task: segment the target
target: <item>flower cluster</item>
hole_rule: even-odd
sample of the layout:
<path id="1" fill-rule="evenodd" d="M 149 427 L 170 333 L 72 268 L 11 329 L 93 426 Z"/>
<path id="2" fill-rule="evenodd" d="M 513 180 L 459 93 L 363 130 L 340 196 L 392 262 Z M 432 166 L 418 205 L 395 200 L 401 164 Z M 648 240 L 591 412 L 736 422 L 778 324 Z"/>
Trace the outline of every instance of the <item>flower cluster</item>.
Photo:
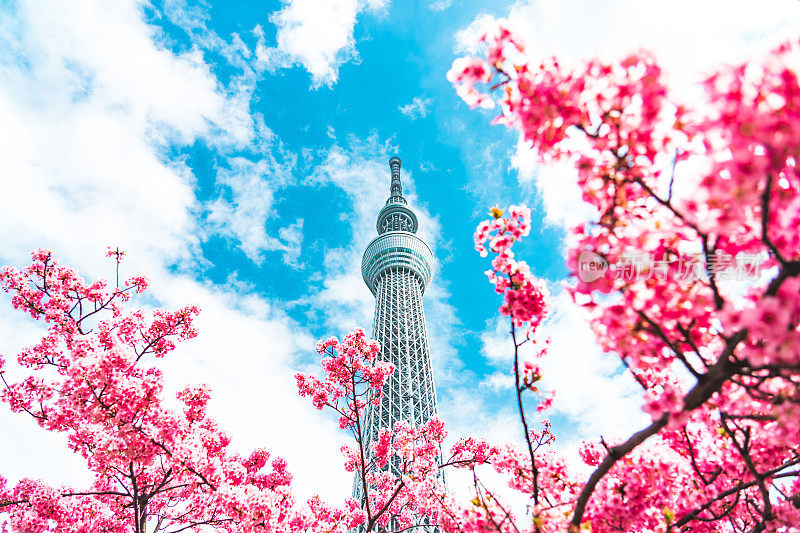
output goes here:
<path id="1" fill-rule="evenodd" d="M 164 357 L 180 342 L 197 336 L 193 321 L 199 310 L 192 305 L 177 311 L 127 312 L 123 305 L 129 294 L 146 289 L 144 278 L 135 277 L 130 284 L 109 290 L 105 281 L 85 282 L 72 269 L 60 265 L 49 250 L 36 250 L 31 265 L 22 270 L 5 267 L 0 272 L 0 286 L 12 296 L 13 305 L 46 325 L 47 331 L 38 343 L 22 350 L 13 369 L 3 364 L 1 401 L 13 411 L 31 416 L 43 429 L 64 434 L 70 448 L 84 459 L 95 480 L 88 489 L 52 488 L 39 481 L 24 480 L 11 488 L 0 478 L 0 512 L 5 513 L 3 528 L 34 533 L 55 531 L 64 532 L 143 530 L 157 521 L 163 527 L 182 529 L 199 524 L 242 532 L 290 530 L 290 522 L 300 516 L 311 525 L 316 519 L 311 510 L 297 508 L 289 490 L 291 478 L 282 459 L 276 458 L 268 465 L 269 454 L 261 449 L 246 459 L 230 448 L 230 439 L 206 413 L 209 391 L 204 387 L 189 387 L 177 394 L 183 411 L 171 411 L 162 401 L 163 382 L 160 370 L 144 362 L 148 357 Z M 28 374 L 16 382 L 11 378 L 19 373 Z M 123 253 L 115 250 L 111 255 L 118 261 Z"/>
<path id="2" fill-rule="evenodd" d="M 352 428 L 363 415 L 365 407 L 369 404 L 378 404 L 383 395 L 383 387 L 390 374 L 394 371 L 394 366 L 384 361 L 375 360 L 381 348 L 378 342 L 368 340 L 363 328 L 357 328 L 341 341 L 334 337 L 322 342 L 317 343 L 317 353 L 323 356 L 322 367 L 325 372 L 325 379 L 319 379 L 315 376 L 299 373 L 295 376 L 299 393 L 302 397 L 310 397 L 315 407 L 320 410 L 327 406 L 337 411 L 341 428 Z"/>
<path id="3" fill-rule="evenodd" d="M 536 491 L 541 495 L 540 500 L 548 503 L 541 505 L 533 505 L 531 509 L 535 531 L 565 531 L 568 525 L 563 509 L 574 499 L 579 486 L 568 469 L 565 461 L 550 448 L 554 440 L 549 423 L 545 422 L 542 431 L 530 431 L 529 440 L 537 449 L 535 470 L 528 451 L 509 445 L 500 446 L 491 444 L 483 440 L 470 437 L 460 439 L 452 448 L 449 463 L 460 469 L 469 469 L 474 472 L 485 465 L 504 478 L 510 488 L 529 497 Z M 462 515 L 455 521 L 463 528 L 476 528 L 483 524 L 477 531 L 496 531 L 497 524 L 508 524 L 503 530 L 516 531 L 519 525 L 504 505 L 481 485 L 476 485 L 477 495 L 471 506 L 461 510 Z"/>
<path id="4" fill-rule="evenodd" d="M 568 289 L 575 303 L 586 310 L 601 350 L 618 356 L 643 390 L 643 408 L 653 419 L 643 433 L 657 436 L 644 442 L 637 434 L 612 446 L 594 447 L 584 454 L 597 473 L 583 489 L 569 526 L 597 531 L 707 531 L 744 530 L 794 531 L 798 527 L 796 449 L 800 444 L 798 374 L 800 347 L 800 232 L 800 176 L 797 163 L 800 152 L 800 42 L 794 40 L 778 47 L 761 60 L 720 69 L 702 84 L 707 101 L 695 109 L 674 100 L 655 59 L 643 51 L 615 61 L 593 59 L 570 65 L 529 55 L 519 39 L 501 21 L 485 33 L 486 58 L 460 58 L 447 75 L 470 106 L 495 104 L 501 112 L 494 122 L 516 129 L 543 165 L 556 160 L 572 163 L 583 200 L 594 209 L 594 217 L 571 230 L 566 260 L 573 277 Z M 521 289 L 530 271 L 507 252 L 518 236 L 506 233 L 506 222 L 497 214 L 475 231 L 476 249 L 497 252 L 490 278 L 502 294 Z M 648 250 L 661 271 L 653 276 L 579 276 L 582 255 L 588 255 L 603 265 L 617 264 L 641 250 Z M 762 275 L 734 284 L 713 267 L 719 258 L 758 258 Z M 523 322 L 532 315 L 512 298 L 506 298 L 501 312 Z M 680 276 L 678 257 L 700 256 L 698 275 Z"/>
<path id="5" fill-rule="evenodd" d="M 372 529 L 394 523 L 402 528 L 411 527 L 423 516 L 435 524 L 446 508 L 443 503 L 447 498 L 439 471 L 440 446 L 446 435 L 443 423 L 435 418 L 418 427 L 414 427 L 405 422 L 398 422 L 394 428 L 383 428 L 378 431 L 376 440 L 370 441 L 367 434 L 366 409 L 371 405 L 377 405 L 383 397 L 383 389 L 387 379 L 394 370 L 393 366 L 376 358 L 381 348 L 377 342 L 367 340 L 363 329 L 357 328 L 340 341 L 334 337 L 317 344 L 317 352 L 324 357 L 321 364 L 325 374 L 322 379 L 302 374 L 295 375 L 300 395 L 311 398 L 317 409 L 330 408 L 338 414 L 341 428 L 350 430 L 357 446 L 342 446 L 341 451 L 345 459 L 345 470 L 356 473 L 356 482 L 360 483 L 366 501 L 351 502 L 349 523 Z"/>
<path id="6" fill-rule="evenodd" d="M 379 440 L 375 443 L 373 461 L 376 466 L 383 467 L 391 460 L 401 472 L 399 476 L 387 468 L 370 469 L 365 477 L 369 507 L 378 525 L 386 527 L 393 519 L 401 529 L 411 527 L 423 517 L 432 523 L 438 523 L 451 507 L 444 502 L 449 499 L 445 491 L 442 477 L 439 473 L 439 462 L 441 445 L 447 434 L 440 419 L 435 418 L 416 428 L 405 422 L 398 422 L 392 430 L 385 429 L 380 432 Z"/>
<path id="7" fill-rule="evenodd" d="M 508 216 L 504 216 L 503 210 L 494 207 L 491 212 L 493 218 L 480 223 L 474 234 L 475 249 L 484 257 L 488 254 L 487 249 L 497 254 L 492 261 L 492 270 L 486 272 L 490 281 L 495 287 L 496 292 L 503 295 L 504 300 L 499 310 L 502 315 L 511 317 L 517 327 L 527 326 L 532 334 L 549 311 L 549 294 L 543 281 L 533 276 L 527 263 L 516 260 L 512 248 L 514 243 L 529 233 L 531 220 L 528 207 L 511 205 L 508 209 Z"/>

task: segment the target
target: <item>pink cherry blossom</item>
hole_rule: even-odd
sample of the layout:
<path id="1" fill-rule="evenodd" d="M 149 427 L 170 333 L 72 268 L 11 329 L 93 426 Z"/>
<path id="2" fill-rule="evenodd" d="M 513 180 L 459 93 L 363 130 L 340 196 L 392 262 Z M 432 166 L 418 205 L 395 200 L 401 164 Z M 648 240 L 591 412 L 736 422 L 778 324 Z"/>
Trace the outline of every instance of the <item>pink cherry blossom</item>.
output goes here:
<path id="1" fill-rule="evenodd" d="M 485 33 L 486 58 L 456 61 L 448 76 L 469 105 L 491 99 L 500 111 L 495 122 L 517 130 L 543 165 L 558 160 L 574 164 L 576 184 L 597 215 L 570 231 L 566 260 L 573 277 L 567 288 L 576 304 L 586 309 L 600 349 L 619 358 L 642 388 L 642 407 L 652 418 L 652 423 L 627 439 L 584 447 L 583 458 L 594 470 L 568 508 L 570 531 L 798 531 L 799 423 L 800 308 L 800 178 L 796 169 L 800 145 L 800 85 L 797 74 L 800 46 L 797 40 L 786 42 L 761 59 L 721 69 L 703 82 L 707 102 L 695 109 L 673 98 L 655 58 L 641 51 L 616 60 L 590 59 L 567 66 L 555 58 L 529 57 L 520 39 L 500 22 Z M 478 253 L 496 252 L 489 278 L 504 299 L 500 312 L 517 320 L 515 325 L 536 328 L 541 306 L 525 293 L 530 270 L 510 249 L 519 236 L 506 229 L 515 216 L 493 211 L 493 219 L 481 223 L 473 236 Z M 581 256 L 588 252 L 615 267 L 637 253 L 648 257 L 649 265 L 631 275 L 580 276 Z M 730 281 L 753 257 L 761 266 L 760 274 Z M 688 275 L 678 256 L 699 255 L 698 268 Z M 559 530 L 564 524 L 556 519 L 534 523 L 533 530 Z M 538 464 L 531 450 L 529 462 L 535 489 Z M 491 512 L 482 504 L 483 514 L 469 516 L 491 522 Z"/>
<path id="2" fill-rule="evenodd" d="M 147 284 L 138 276 L 129 283 L 109 290 L 105 281 L 85 282 L 71 269 L 60 265 L 48 250 L 35 250 L 31 266 L 21 270 L 5 267 L 0 272 L 0 286 L 12 296 L 12 304 L 48 328 L 41 340 L 18 354 L 18 366 L 0 365 L 3 389 L 0 398 L 12 411 L 29 416 L 44 429 L 63 434 L 70 449 L 83 458 L 94 479 L 86 488 L 52 487 L 41 481 L 24 479 L 12 487 L 0 477 L 0 509 L 3 531 L 38 532 L 152 532 L 156 524 L 174 530 L 204 527 L 226 532 L 295 531 L 299 527 L 344 533 L 349 524 L 358 523 L 359 512 L 334 510 L 325 506 L 297 503 L 291 495 L 291 475 L 281 457 L 270 460 L 267 451 L 257 449 L 246 459 L 230 448 L 231 439 L 205 411 L 211 392 L 204 386 L 189 387 L 178 393 L 179 410 L 172 410 L 164 403 L 162 374 L 152 361 L 168 355 L 179 343 L 197 336 L 193 321 L 199 310 L 193 305 L 174 311 L 127 311 L 123 305 L 129 294 L 144 291 Z M 122 252 L 115 250 L 111 255 L 118 265 Z"/>

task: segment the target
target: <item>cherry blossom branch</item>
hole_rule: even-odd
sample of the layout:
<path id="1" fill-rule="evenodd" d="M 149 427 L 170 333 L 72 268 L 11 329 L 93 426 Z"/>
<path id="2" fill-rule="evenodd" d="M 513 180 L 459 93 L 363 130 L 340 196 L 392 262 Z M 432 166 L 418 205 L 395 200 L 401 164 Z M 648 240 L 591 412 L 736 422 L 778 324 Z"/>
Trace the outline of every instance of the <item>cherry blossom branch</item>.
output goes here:
<path id="1" fill-rule="evenodd" d="M 642 430 L 635 433 L 622 444 L 611 447 L 603 460 L 593 472 L 587 481 L 577 500 L 571 523 L 571 530 L 578 531 L 588 502 L 599 480 L 608 473 L 616 462 L 642 443 L 665 427 L 669 420 L 669 414 L 665 414 Z"/>
<path id="2" fill-rule="evenodd" d="M 502 533 L 502 525 L 507 521 L 510 523 L 516 533 L 521 533 L 513 519 L 510 511 L 506 509 L 492 492 L 474 475 L 474 482 L 477 488 L 483 489 L 477 491 L 484 509 L 487 511 L 487 515 L 493 523 L 499 533 Z M 495 520 L 482 493 L 485 492 L 489 499 L 494 501 L 494 503 L 500 510 L 503 514 L 503 520 L 498 524 Z M 536 527 L 536 531 L 538 532 L 538 527 Z"/>
<path id="3" fill-rule="evenodd" d="M 670 417 L 670 413 L 665 413 L 646 428 L 635 433 L 621 444 L 610 448 L 609 452 L 588 479 L 578 498 L 571 522 L 571 527 L 577 531 L 580 526 L 588 501 L 601 478 L 609 472 L 616 462 L 666 426 Z M 746 336 L 746 330 L 741 330 L 732 336 L 728 341 L 725 348 L 718 361 L 709 372 L 700 377 L 697 383 L 685 396 L 683 400 L 683 410 L 689 412 L 700 406 L 722 387 L 723 383 L 733 375 L 735 368 L 730 359 L 735 349 Z"/>
<path id="4" fill-rule="evenodd" d="M 360 413 L 358 409 L 355 409 L 354 415 L 356 428 L 355 432 L 357 444 L 359 448 L 360 468 L 360 480 L 362 485 L 362 489 L 364 497 L 367 516 L 368 521 L 372 520 L 372 514 L 366 477 L 367 476 L 366 457 L 364 447 L 364 439 L 363 430 L 361 424 Z M 352 382 L 353 386 L 353 391 L 355 391 L 355 374 L 353 374 Z M 357 399 L 354 396 L 353 400 L 354 406 Z M 371 527 L 370 528 L 366 531 L 370 531 Z"/>
<path id="5" fill-rule="evenodd" d="M 721 422 L 734 446 L 742 458 L 747 470 L 754 479 L 757 487 L 760 493 L 763 504 L 763 508 L 759 510 L 762 518 L 751 531 L 757 533 L 765 530 L 767 522 L 773 518 L 772 504 L 770 499 L 769 490 L 765 483 L 765 479 L 758 471 L 747 448 L 750 435 L 749 431 L 742 428 L 736 422 L 729 419 L 723 413 L 721 416 Z M 743 433 L 745 442 L 743 444 L 739 442 L 734 431 L 731 431 L 728 421 L 730 421 L 737 429 Z"/>
<path id="6" fill-rule="evenodd" d="M 114 496 L 129 497 L 129 494 L 116 491 L 86 491 L 84 492 L 68 492 L 60 494 L 62 497 L 85 496 L 91 496 L 98 495 L 100 496 L 105 495 Z"/>
<path id="7" fill-rule="evenodd" d="M 720 466 L 712 473 L 710 479 L 706 479 L 705 474 L 700 469 L 698 465 L 694 448 L 685 426 L 681 426 L 681 430 L 683 435 L 689 452 L 692 466 L 694 471 L 706 486 L 711 484 L 723 471 L 722 467 Z"/>
<path id="8" fill-rule="evenodd" d="M 651 197 L 660 204 L 668 209 L 671 213 L 685 224 L 696 232 L 701 241 L 706 267 L 705 269 L 709 279 L 709 286 L 712 291 L 716 308 L 718 310 L 722 309 L 725 301 L 720 292 L 716 282 L 716 272 L 708 266 L 712 264 L 711 258 L 713 257 L 714 253 L 713 247 L 709 246 L 709 237 L 708 233 L 701 231 L 698 225 L 689 219 L 682 213 L 676 209 L 670 199 L 664 199 L 659 195 L 640 177 L 633 180 Z"/>
<path id="9" fill-rule="evenodd" d="M 0 509 L 5 507 L 18 505 L 28 503 L 31 501 L 27 499 L 23 499 L 23 500 L 0 501 Z"/>
<path id="10" fill-rule="evenodd" d="M 516 339 L 516 329 L 513 317 L 511 319 L 511 336 L 514 343 L 514 373 L 518 412 L 520 417 L 524 432 L 524 437 L 530 457 L 531 465 L 531 470 L 533 477 L 533 496 L 534 504 L 538 504 L 539 496 L 538 476 L 539 474 L 538 469 L 535 463 L 535 456 L 530 436 L 530 432 L 524 410 L 522 397 L 522 393 L 525 388 L 521 388 L 520 383 L 519 346 Z"/>
<path id="11" fill-rule="evenodd" d="M 185 526 L 178 529 L 173 530 L 169 533 L 179 533 L 187 530 L 205 525 L 214 525 L 228 523 L 232 522 L 232 519 L 222 519 L 214 518 L 205 521 L 199 522 L 193 522 Z"/>
<path id="12" fill-rule="evenodd" d="M 729 496 L 737 495 L 746 489 L 754 486 L 758 483 L 756 479 L 748 482 L 738 482 L 735 486 L 721 492 L 713 499 L 707 502 L 701 506 L 687 513 L 673 524 L 673 527 L 679 528 L 694 520 L 703 520 L 699 515 L 718 502 Z M 775 478 L 793 477 L 800 474 L 800 470 L 785 472 L 780 471 L 784 469 L 797 464 L 800 459 L 794 459 L 764 473 L 763 478 Z"/>
<path id="13" fill-rule="evenodd" d="M 393 502 L 397 497 L 400 493 L 401 489 L 405 486 L 405 481 L 400 480 L 397 484 L 393 492 L 384 505 L 372 518 L 367 521 L 366 532 L 370 532 L 379 519 L 389 508 Z"/>
<path id="14" fill-rule="evenodd" d="M 649 332 L 653 334 L 663 341 L 670 349 L 677 358 L 682 362 L 684 366 L 695 378 L 699 378 L 702 374 L 691 365 L 680 348 L 672 341 L 667 336 L 667 335 L 661 326 L 654 321 L 644 312 L 640 310 L 637 310 L 637 314 L 644 320 L 645 320 L 652 329 Z"/>
<path id="15" fill-rule="evenodd" d="M 773 178 L 771 174 L 767 174 L 763 191 L 761 195 L 761 239 L 772 255 L 782 265 L 786 265 L 787 261 L 782 255 L 780 251 L 769 236 L 769 228 L 770 208 Z"/>

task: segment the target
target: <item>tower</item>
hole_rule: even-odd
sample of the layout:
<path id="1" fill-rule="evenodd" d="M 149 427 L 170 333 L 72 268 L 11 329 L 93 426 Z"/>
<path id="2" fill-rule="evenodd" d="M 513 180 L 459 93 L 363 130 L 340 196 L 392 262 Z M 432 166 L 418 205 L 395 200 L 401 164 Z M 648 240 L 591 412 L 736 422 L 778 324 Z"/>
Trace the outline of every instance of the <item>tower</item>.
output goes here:
<path id="1" fill-rule="evenodd" d="M 404 420 L 415 426 L 425 423 L 438 414 L 438 410 L 423 308 L 422 297 L 432 278 L 434 261 L 433 255 L 428 245 L 416 235 L 418 220 L 403 195 L 400 174 L 401 160 L 393 156 L 389 162 L 391 173 L 390 196 L 378 215 L 376 227 L 378 235 L 366 248 L 362 262 L 362 277 L 376 299 L 373 329 L 373 337 L 380 342 L 382 348 L 377 358 L 394 364 L 395 370 L 388 378 L 381 403 L 368 408 L 366 419 L 366 447 L 376 439 L 380 428 L 393 428 L 396 422 Z M 354 497 L 358 502 L 363 498 L 362 485 L 356 481 L 354 488 Z M 397 465 L 390 462 L 389 467 L 396 471 Z"/>

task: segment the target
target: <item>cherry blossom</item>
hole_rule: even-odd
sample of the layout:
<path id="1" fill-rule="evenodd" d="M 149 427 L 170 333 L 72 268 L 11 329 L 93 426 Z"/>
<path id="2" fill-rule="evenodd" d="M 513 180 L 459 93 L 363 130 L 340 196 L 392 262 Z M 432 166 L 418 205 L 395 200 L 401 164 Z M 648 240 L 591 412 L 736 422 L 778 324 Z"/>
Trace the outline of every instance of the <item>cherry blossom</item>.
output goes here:
<path id="1" fill-rule="evenodd" d="M 38 532 L 135 531 L 174 531 L 204 527 L 226 532 L 296 531 L 300 528 L 345 532 L 359 514 L 358 509 L 336 510 L 316 501 L 301 505 L 291 495 L 291 478 L 285 461 L 259 449 L 246 458 L 232 450 L 231 439 L 205 411 L 211 394 L 205 386 L 191 386 L 177 393 L 180 410 L 170 410 L 163 402 L 163 376 L 153 361 L 168 355 L 181 342 L 197 336 L 193 322 L 200 309 L 190 306 L 175 311 L 157 310 L 150 312 L 124 309 L 129 296 L 147 289 L 146 278 L 134 277 L 129 283 L 109 288 L 105 281 L 85 282 L 74 270 L 60 265 L 48 250 L 36 250 L 31 265 L 22 270 L 6 267 L 0 270 L 0 286 L 12 296 L 12 305 L 48 328 L 39 342 L 19 352 L 16 368 L 0 360 L 1 399 L 12 411 L 32 417 L 43 429 L 64 434 L 70 449 L 84 459 L 95 480 L 87 488 L 49 487 L 44 481 L 24 479 L 12 487 L 0 476 L 0 509 L 5 531 Z M 109 255 L 119 264 L 123 252 L 115 251 Z"/>
<path id="2" fill-rule="evenodd" d="M 555 58 L 533 57 L 520 39 L 501 22 L 485 33 L 486 58 L 460 58 L 447 75 L 469 106 L 490 99 L 500 111 L 494 122 L 516 130 L 543 165 L 557 160 L 571 164 L 583 198 L 598 215 L 570 230 L 566 260 L 572 276 L 567 288 L 575 303 L 587 311 L 600 348 L 617 356 L 642 387 L 642 407 L 652 418 L 651 424 L 622 441 L 593 443 L 582 452 L 592 471 L 570 508 L 570 527 L 606 531 L 797 531 L 800 500 L 797 489 L 800 391 L 800 339 L 797 303 L 800 290 L 800 179 L 796 170 L 800 144 L 800 88 L 796 68 L 800 54 L 797 40 L 780 45 L 762 59 L 721 69 L 701 83 L 707 98 L 700 107 L 673 99 L 656 60 L 643 51 L 616 60 L 592 59 L 568 65 Z M 536 329 L 540 307 L 515 294 L 531 276 L 530 269 L 509 250 L 518 235 L 506 235 L 506 225 L 516 223 L 517 211 L 504 220 L 500 211 L 478 226 L 474 240 L 479 253 L 497 252 L 489 278 L 505 299 L 500 312 Z M 581 262 L 587 253 L 613 266 L 636 254 L 649 260 L 629 275 L 582 276 Z M 760 274 L 732 280 L 731 273 L 746 272 L 748 262 L 763 265 Z M 701 258 L 690 272 L 677 258 L 693 254 Z M 550 528 L 548 521 L 532 525 L 536 531 Z M 535 460 L 528 469 L 541 470 Z"/>
<path id="3" fill-rule="evenodd" d="M 446 435 L 443 423 L 435 417 L 419 428 L 400 421 L 392 428 L 382 428 L 370 445 L 365 422 L 366 410 L 380 401 L 387 378 L 394 370 L 393 365 L 376 359 L 381 347 L 377 342 L 368 340 L 363 329 L 357 328 L 341 341 L 334 337 L 317 344 L 317 353 L 323 357 L 321 364 L 325 378 L 297 373 L 296 378 L 299 394 L 310 399 L 317 409 L 327 408 L 338 414 L 340 427 L 349 431 L 356 444 L 355 448 L 348 446 L 342 448 L 347 472 L 356 472 L 356 482 L 361 484 L 364 502 L 354 502 L 352 525 L 361 525 L 365 531 L 390 528 L 404 529 L 415 526 L 423 516 L 429 523 L 437 523 L 442 514 L 449 511 L 443 480 L 439 474 L 441 445 Z"/>

